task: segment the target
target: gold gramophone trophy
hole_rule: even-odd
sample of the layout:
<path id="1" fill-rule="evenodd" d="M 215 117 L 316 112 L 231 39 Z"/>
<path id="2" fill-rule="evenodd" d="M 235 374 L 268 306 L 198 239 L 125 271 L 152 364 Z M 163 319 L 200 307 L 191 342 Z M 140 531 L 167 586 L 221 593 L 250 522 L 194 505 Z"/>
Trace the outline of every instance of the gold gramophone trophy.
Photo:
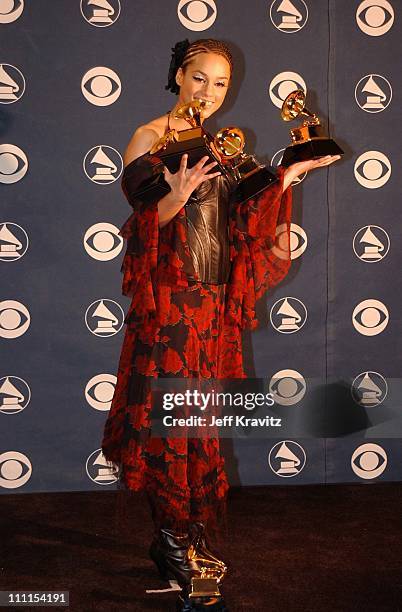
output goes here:
<path id="1" fill-rule="evenodd" d="M 213 137 L 201 126 L 201 114 L 203 109 L 206 105 L 203 100 L 196 99 L 179 107 L 174 115 L 175 119 L 184 119 L 192 126 L 188 129 L 179 131 L 172 129 L 167 132 L 160 140 L 156 142 L 150 152 L 151 154 L 155 153 L 163 162 L 170 172 L 174 173 L 178 171 L 183 153 L 188 153 L 187 167 L 191 168 L 194 165 L 203 157 L 207 155 L 211 160 L 219 163 L 211 170 L 215 173 L 218 169 L 222 172 L 225 171 L 221 164 L 221 159 L 215 152 L 212 145 Z"/>
<path id="2" fill-rule="evenodd" d="M 299 89 L 290 93 L 286 98 L 283 103 L 281 111 L 281 118 L 285 121 L 290 121 L 302 115 L 306 116 L 301 126 L 290 130 L 292 142 L 286 149 L 283 156 L 281 164 L 286 167 L 296 162 L 322 157 L 322 156 L 343 154 L 344 152 L 336 143 L 333 139 L 321 134 L 322 130 L 320 120 L 315 114 L 310 112 L 305 106 L 306 95 L 303 90 Z"/>
<path id="3" fill-rule="evenodd" d="M 214 138 L 213 143 L 215 149 L 224 163 L 225 171 L 232 174 L 237 183 L 235 198 L 238 201 L 244 201 L 256 195 L 266 187 L 277 180 L 276 175 L 270 172 L 267 167 L 259 162 L 254 155 L 249 155 L 244 153 L 245 141 L 244 135 L 241 129 L 237 127 L 227 127 L 220 130 Z"/>

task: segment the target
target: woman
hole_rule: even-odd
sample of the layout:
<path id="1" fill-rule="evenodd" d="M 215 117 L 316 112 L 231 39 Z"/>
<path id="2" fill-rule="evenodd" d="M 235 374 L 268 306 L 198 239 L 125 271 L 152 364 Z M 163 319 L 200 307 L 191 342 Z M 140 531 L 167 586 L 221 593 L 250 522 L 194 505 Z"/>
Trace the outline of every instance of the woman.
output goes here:
<path id="1" fill-rule="evenodd" d="M 120 231 L 129 242 L 123 264 L 123 294 L 133 296 L 125 321 L 127 325 L 119 366 L 116 389 L 105 428 L 102 449 L 105 458 L 120 465 L 120 484 L 130 491 L 147 491 L 156 533 L 149 552 L 164 577 L 174 576 L 182 587 L 187 585 L 197 565 L 186 556 L 190 544 L 196 542 L 200 553 L 225 569 L 223 564 L 208 551 L 205 536 L 218 535 L 221 519 L 225 518 L 228 483 L 217 435 L 209 438 L 163 438 L 151 435 L 150 415 L 151 403 L 150 381 L 155 377 L 211 378 L 244 378 L 241 331 L 256 328 L 255 302 L 287 274 L 290 264 L 291 182 L 298 176 L 314 168 L 328 165 L 340 157 L 327 157 L 278 168 L 278 181 L 250 200 L 239 203 L 234 196 L 234 184 L 205 157 L 188 169 L 186 155 L 182 156 L 179 170 L 172 174 L 151 151 L 168 130 L 188 130 L 188 122 L 173 116 L 180 106 L 196 99 L 203 100 L 202 122 L 218 110 L 223 103 L 232 79 L 233 61 L 229 48 L 222 42 L 211 39 L 200 39 L 191 43 L 187 40 L 177 43 L 173 50 L 167 88 L 179 96 L 171 111 L 139 127 L 133 135 L 124 156 L 123 190 L 134 212 Z M 161 173 L 170 190 L 166 195 L 148 198 L 139 189 L 146 180 Z"/>

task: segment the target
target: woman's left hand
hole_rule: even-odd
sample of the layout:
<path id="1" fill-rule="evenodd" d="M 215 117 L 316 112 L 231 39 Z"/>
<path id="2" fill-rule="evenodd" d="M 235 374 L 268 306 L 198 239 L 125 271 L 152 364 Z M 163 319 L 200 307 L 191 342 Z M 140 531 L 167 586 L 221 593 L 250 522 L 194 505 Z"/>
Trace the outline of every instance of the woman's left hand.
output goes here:
<path id="1" fill-rule="evenodd" d="M 339 160 L 342 157 L 339 155 L 335 155 L 331 156 L 329 155 L 318 158 L 294 163 L 286 169 L 284 176 L 284 186 L 283 190 L 285 190 L 289 184 L 301 175 L 313 169 L 327 166 Z"/>

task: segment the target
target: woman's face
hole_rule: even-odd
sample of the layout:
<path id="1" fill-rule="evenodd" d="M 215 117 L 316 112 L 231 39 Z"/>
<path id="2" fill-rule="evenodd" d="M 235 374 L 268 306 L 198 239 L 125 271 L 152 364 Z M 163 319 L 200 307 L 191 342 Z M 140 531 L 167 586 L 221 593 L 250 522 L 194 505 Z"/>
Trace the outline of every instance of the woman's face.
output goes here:
<path id="1" fill-rule="evenodd" d="M 227 92 L 230 79 L 230 66 L 227 60 L 221 55 L 211 52 L 197 54 L 184 70 L 180 67 L 176 75 L 176 81 L 180 88 L 178 105 L 185 104 L 195 99 L 199 98 L 207 102 L 207 106 L 202 112 L 202 119 L 207 118 L 219 109 L 223 102 Z"/>

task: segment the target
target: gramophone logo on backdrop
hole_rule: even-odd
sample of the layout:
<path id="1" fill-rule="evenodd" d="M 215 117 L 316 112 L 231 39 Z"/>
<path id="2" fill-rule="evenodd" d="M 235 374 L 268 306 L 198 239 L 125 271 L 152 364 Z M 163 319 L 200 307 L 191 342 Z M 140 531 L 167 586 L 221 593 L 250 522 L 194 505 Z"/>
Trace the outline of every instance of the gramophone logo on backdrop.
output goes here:
<path id="1" fill-rule="evenodd" d="M 178 4 L 177 14 L 182 25 L 186 28 L 193 31 L 202 31 L 207 29 L 212 26 L 216 19 L 217 15 L 217 8 L 214 0 L 180 0 Z"/>
<path id="2" fill-rule="evenodd" d="M 93 302 L 87 309 L 85 315 L 85 323 L 90 332 L 99 337 L 109 337 L 119 332 L 123 325 L 124 321 L 124 312 L 119 304 L 112 300 L 108 299 L 101 299 Z"/>
<path id="3" fill-rule="evenodd" d="M 307 319 L 307 310 L 304 304 L 296 298 L 290 297 L 285 297 L 274 303 L 270 311 L 270 321 L 275 330 L 281 333 L 289 334 L 299 331 L 305 323 Z"/>
<path id="4" fill-rule="evenodd" d="M 123 160 L 119 152 L 111 146 L 105 145 L 97 145 L 89 150 L 85 156 L 83 163 L 83 168 L 86 176 L 93 182 L 99 185 L 107 185 L 113 183 L 121 176 L 123 169 Z"/>
<path id="5" fill-rule="evenodd" d="M 355 329 L 361 334 L 367 336 L 373 336 L 383 332 L 387 325 L 389 320 L 389 315 L 388 310 L 384 304 L 380 301 L 375 299 L 368 299 L 359 303 L 354 309 L 352 316 L 352 322 Z"/>
<path id="6" fill-rule="evenodd" d="M 356 256 L 362 261 L 368 263 L 375 263 L 383 260 L 388 253 L 390 246 L 390 238 L 383 228 L 375 225 L 369 225 L 359 229 L 356 233 L 353 239 L 353 249 Z"/>
<path id="7" fill-rule="evenodd" d="M 93 258 L 99 261 L 108 261 L 113 259 L 118 256 L 122 249 L 124 244 L 123 238 L 119 234 L 119 228 L 109 223 L 101 222 L 92 226 L 86 231 L 83 242 L 86 252 Z"/>
<path id="8" fill-rule="evenodd" d="M 387 465 L 387 455 L 384 449 L 380 446 L 374 443 L 365 443 L 358 447 L 354 452 L 351 458 L 351 467 L 354 473 L 361 478 L 366 479 L 372 479 L 381 475 L 384 471 Z"/>
<path id="9" fill-rule="evenodd" d="M 370 36 L 380 36 L 386 34 L 392 26 L 394 21 L 394 11 L 391 3 L 386 0 L 365 0 L 359 4 L 356 13 L 356 22 L 361 31 Z"/>
<path id="10" fill-rule="evenodd" d="M 354 166 L 354 175 L 359 184 L 369 189 L 379 188 L 386 184 L 391 175 L 391 164 L 386 155 L 378 151 L 367 151 L 358 157 Z"/>
<path id="11" fill-rule="evenodd" d="M 271 469 L 277 476 L 284 477 L 292 477 L 299 474 L 305 466 L 306 462 L 306 455 L 305 451 L 301 445 L 291 440 L 285 440 L 277 443 L 271 449 L 268 456 L 268 463 Z"/>
<path id="12" fill-rule="evenodd" d="M 106 460 L 101 449 L 97 449 L 90 454 L 86 462 L 86 473 L 91 480 L 97 484 L 102 485 L 109 485 L 115 483 L 118 479 L 119 469 L 117 465 Z"/>
<path id="13" fill-rule="evenodd" d="M 0 144 L 0 183 L 9 184 L 17 182 L 24 177 L 28 169 L 28 161 L 24 151 L 15 145 L 11 144 Z"/>
<path id="14" fill-rule="evenodd" d="M 97 66 L 87 71 L 84 75 L 81 82 L 81 90 L 86 100 L 96 106 L 107 106 L 112 104 L 119 98 L 121 91 L 121 82 L 119 76 L 110 68 L 102 66 Z"/>
<path id="15" fill-rule="evenodd" d="M 30 314 L 27 308 L 20 302 L 12 300 L 6 300 L 1 302 L 0 303 L 0 338 L 13 339 L 22 336 L 27 330 L 30 324 Z"/>
<path id="16" fill-rule="evenodd" d="M 0 64 L 0 104 L 10 104 L 19 100 L 23 95 L 25 91 L 25 78 L 19 69 L 12 65 L 3 63 L 4 64 Z"/>
<path id="17" fill-rule="evenodd" d="M 271 377 L 269 384 L 269 392 L 273 394 L 274 402 L 280 405 L 287 406 L 293 405 L 299 402 L 304 396 L 306 392 L 306 382 L 303 376 L 297 371 L 290 369 L 285 369 L 278 372 Z"/>
<path id="18" fill-rule="evenodd" d="M 359 405 L 365 407 L 377 406 L 385 400 L 388 390 L 388 386 L 384 377 L 379 373 L 372 371 L 366 371 L 356 376 L 351 385 L 351 394 L 354 401 Z"/>
<path id="19" fill-rule="evenodd" d="M 282 148 L 275 153 L 270 162 L 272 166 L 277 167 L 282 164 L 283 154 L 286 148 Z M 291 185 L 294 186 L 302 182 L 307 175 L 307 171 L 300 176 L 301 177 L 297 177 L 292 181 Z"/>
<path id="20" fill-rule="evenodd" d="M 8 451 L 0 454 L 0 487 L 7 489 L 16 489 L 24 485 L 30 478 L 32 474 L 32 465 L 27 456 L 17 451 Z"/>
<path id="21" fill-rule="evenodd" d="M 80 6 L 83 17 L 90 25 L 97 27 L 107 27 L 114 24 L 117 20 L 121 12 L 120 0 L 81 0 Z"/>
<path id="22" fill-rule="evenodd" d="M 270 7 L 270 19 L 274 26 L 279 30 L 285 33 L 294 33 L 299 31 L 306 25 L 308 18 L 308 8 L 306 4 L 303 0 L 274 0 Z"/>
<path id="23" fill-rule="evenodd" d="M 20 412 L 26 408 L 31 398 L 31 392 L 29 387 L 25 380 L 15 376 L 7 376 L 0 379 L 0 412 L 7 414 L 15 414 Z"/>
<path id="24" fill-rule="evenodd" d="M 24 0 L 0 0 L 0 24 L 10 23 L 15 21 L 19 18 L 22 13 L 24 9 Z"/>
<path id="25" fill-rule="evenodd" d="M 106 411 L 110 409 L 114 393 L 117 380 L 116 376 L 104 373 L 105 374 L 100 374 L 93 377 L 89 380 L 85 388 L 85 397 L 89 405 L 93 408 L 100 411 Z"/>
<path id="26" fill-rule="evenodd" d="M 293 91 L 297 89 L 301 89 L 306 93 L 308 93 L 304 79 L 297 73 L 289 71 L 285 71 L 276 75 L 271 81 L 269 88 L 269 95 L 273 104 L 277 107 L 281 109 L 285 98 Z"/>
<path id="27" fill-rule="evenodd" d="M 370 74 L 361 78 L 357 84 L 355 90 L 355 100 L 359 107 L 366 112 L 371 113 L 376 113 L 381 112 L 389 106 L 392 98 L 392 88 L 390 82 L 384 77 L 378 74 Z"/>
<path id="28" fill-rule="evenodd" d="M 11 222 L 0 223 L 0 260 L 8 262 L 20 259 L 27 251 L 29 242 L 28 237 L 24 229 L 20 226 Z"/>

